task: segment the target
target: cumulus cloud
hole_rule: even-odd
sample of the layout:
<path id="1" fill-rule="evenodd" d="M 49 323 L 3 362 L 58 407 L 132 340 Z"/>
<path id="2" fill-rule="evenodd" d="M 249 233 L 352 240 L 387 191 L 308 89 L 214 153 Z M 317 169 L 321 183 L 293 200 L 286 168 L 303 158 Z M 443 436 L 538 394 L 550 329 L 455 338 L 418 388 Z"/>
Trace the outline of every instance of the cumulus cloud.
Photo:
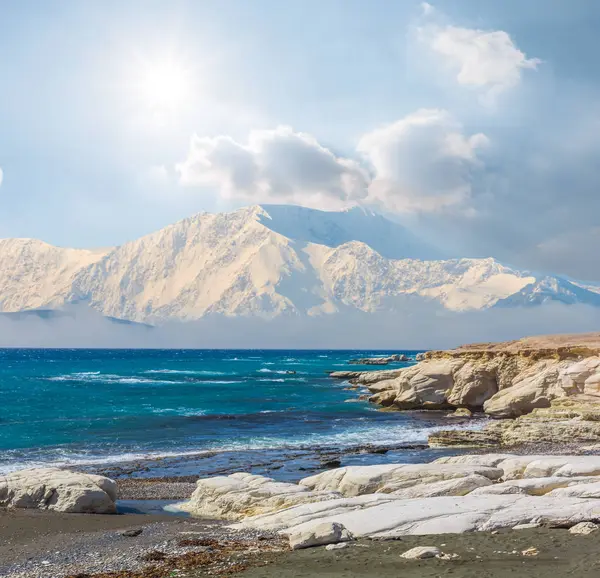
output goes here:
<path id="1" fill-rule="evenodd" d="M 206 137 L 193 136 L 187 158 L 177 166 L 181 184 L 216 188 L 222 197 L 264 202 L 292 203 L 322 208 L 340 208 L 355 204 L 375 204 L 390 211 L 409 212 L 436 211 L 447 206 L 459 205 L 469 198 L 471 190 L 471 175 L 481 164 L 478 154 L 489 142 L 484 134 L 465 135 L 461 124 L 446 111 L 437 109 L 422 109 L 406 117 L 362 136 L 358 144 L 357 153 L 361 161 L 340 157 L 322 145 L 311 135 L 295 132 L 289 127 L 279 127 L 274 130 L 258 130 L 251 133 L 247 144 L 242 144 L 228 136 Z"/>
<path id="2" fill-rule="evenodd" d="M 456 77 L 456 81 L 461 85 L 480 90 L 485 99 L 492 100 L 501 92 L 518 85 L 521 80 L 523 70 L 535 70 L 542 61 L 537 58 L 528 58 L 515 44 L 507 32 L 500 30 L 485 30 L 466 28 L 450 25 L 441 26 L 433 23 L 428 23 L 419 30 L 420 39 L 435 53 L 443 58 Z M 423 10 L 426 17 L 431 15 L 435 12 L 430 4 Z"/>
<path id="3" fill-rule="evenodd" d="M 290 127 L 280 126 L 273 130 L 257 130 L 250 133 L 247 144 L 243 144 L 228 136 L 207 137 L 193 136 L 187 158 L 177 166 L 181 184 L 216 188 L 223 197 L 245 199 L 258 202 L 286 202 L 330 208 L 338 208 L 363 199 L 367 196 L 368 175 L 356 161 L 338 156 L 322 145 L 312 136 L 305 133 L 294 132 Z"/>
<path id="4" fill-rule="evenodd" d="M 358 149 L 372 165 L 374 176 L 369 188 L 369 201 L 377 203 L 390 210 L 401 212 L 428 212 L 463 204 L 471 195 L 473 172 L 483 166 L 479 154 L 490 142 L 484 134 L 466 135 L 460 123 L 445 110 L 433 109 L 421 109 L 393 123 L 366 134 L 359 140 Z"/>
<path id="5" fill-rule="evenodd" d="M 0 186 L 2 185 L 4 174 L 2 169 L 0 166 Z"/>

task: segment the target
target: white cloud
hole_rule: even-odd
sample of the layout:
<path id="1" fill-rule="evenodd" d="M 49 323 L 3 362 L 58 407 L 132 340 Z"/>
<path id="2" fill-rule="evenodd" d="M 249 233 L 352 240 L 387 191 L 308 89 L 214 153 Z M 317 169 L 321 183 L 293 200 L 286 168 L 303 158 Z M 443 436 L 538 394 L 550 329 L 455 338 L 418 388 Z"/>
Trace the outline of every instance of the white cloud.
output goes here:
<path id="1" fill-rule="evenodd" d="M 231 198 L 241 198 L 259 202 L 285 202 L 329 208 L 342 207 L 365 198 L 369 181 L 367 173 L 353 160 L 337 156 L 330 150 L 319 144 L 315 138 L 308 134 L 295 132 L 288 126 L 280 126 L 273 130 L 257 130 L 250 133 L 247 144 L 240 143 L 228 136 L 219 136 L 212 138 L 192 136 L 187 159 L 176 166 L 181 184 L 211 187 L 216 187 L 221 196 Z"/>
<path id="2" fill-rule="evenodd" d="M 0 168 L 0 186 L 2 185 L 4 174 L 2 168 Z"/>
<path id="3" fill-rule="evenodd" d="M 211 138 L 193 136 L 187 158 L 176 167 L 181 185 L 215 188 L 222 197 L 261 202 L 289 203 L 328 209 L 342 208 L 361 203 L 376 205 L 395 212 L 434 212 L 449 206 L 461 205 L 470 198 L 472 173 L 482 165 L 477 153 L 490 142 L 484 134 L 465 135 L 461 125 L 445 110 L 421 109 L 395 122 L 360 137 L 357 150 L 361 162 L 336 156 L 309 134 L 292 132 L 292 128 L 281 126 L 273 130 L 251 131 L 247 144 L 242 144 L 227 136 Z"/>
<path id="4" fill-rule="evenodd" d="M 452 25 L 441 26 L 437 24 L 429 23 L 419 30 L 420 39 L 445 60 L 456 77 L 456 81 L 461 85 L 481 90 L 487 99 L 492 99 L 499 93 L 519 84 L 523 70 L 529 69 L 535 70 L 542 61 L 537 58 L 529 58 L 516 46 L 508 33 L 501 30 L 492 31 L 459 27 Z M 423 9 L 426 17 L 436 13 L 431 4 Z"/>
<path id="5" fill-rule="evenodd" d="M 490 142 L 484 134 L 465 135 L 461 126 L 447 111 L 436 109 L 421 109 L 398 121 L 364 135 L 358 145 L 358 150 L 366 156 L 373 168 L 374 176 L 369 188 L 369 201 L 380 204 L 390 210 L 401 212 L 432 212 L 450 206 L 463 204 L 471 195 L 471 178 L 473 170 L 482 165 L 477 153 Z"/>

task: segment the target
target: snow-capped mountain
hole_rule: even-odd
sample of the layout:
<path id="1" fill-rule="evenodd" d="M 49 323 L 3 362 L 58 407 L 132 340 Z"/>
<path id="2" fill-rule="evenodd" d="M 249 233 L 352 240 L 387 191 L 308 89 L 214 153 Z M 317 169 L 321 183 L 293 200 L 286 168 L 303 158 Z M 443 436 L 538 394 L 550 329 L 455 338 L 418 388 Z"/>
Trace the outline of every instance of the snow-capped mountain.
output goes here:
<path id="1" fill-rule="evenodd" d="M 377 312 L 395 309 L 403 296 L 414 296 L 453 311 L 488 309 L 494 306 L 514 307 L 556 300 L 566 303 L 585 303 L 600 306 L 599 294 L 557 277 L 540 277 L 501 265 L 492 258 L 431 260 L 438 254 L 399 225 L 378 215 L 358 209 L 339 212 L 328 212 L 290 206 L 252 206 L 229 213 L 195 215 L 132 242 L 102 252 L 58 248 L 30 239 L 0 240 L 0 312 L 57 307 L 82 300 L 107 317 L 155 324 L 169 320 L 196 320 L 208 315 L 276 317 L 284 315 L 315 316 L 348 311 Z"/>

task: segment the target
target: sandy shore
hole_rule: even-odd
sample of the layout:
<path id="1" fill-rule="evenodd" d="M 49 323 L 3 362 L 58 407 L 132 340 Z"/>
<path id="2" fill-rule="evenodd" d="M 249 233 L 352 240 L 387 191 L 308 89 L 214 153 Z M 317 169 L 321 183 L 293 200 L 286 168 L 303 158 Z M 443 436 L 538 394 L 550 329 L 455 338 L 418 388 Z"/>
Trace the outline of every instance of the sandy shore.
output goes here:
<path id="1" fill-rule="evenodd" d="M 24 511 L 0 514 L 0 577 L 15 578 L 150 578 L 217 576 L 239 576 L 243 578 L 286 578 L 318 576 L 324 578 L 382 577 L 431 578 L 451 575 L 461 578 L 503 578 L 510 575 L 535 578 L 576 576 L 585 578 L 600 575 L 600 542 L 597 534 L 586 536 L 572 535 L 565 529 L 537 529 L 489 533 L 449 534 L 433 536 L 409 536 L 393 541 L 360 540 L 341 550 L 328 551 L 322 547 L 290 552 L 285 542 L 268 535 L 232 532 L 219 522 L 159 516 L 120 515 L 116 516 L 73 515 Z M 445 553 L 458 555 L 455 559 L 411 561 L 402 559 L 401 554 L 414 546 L 437 546 Z M 122 534 L 128 530 L 142 530 L 138 536 L 127 537 Z M 538 554 L 526 557 L 521 553 L 533 547 Z"/>
<path id="2" fill-rule="evenodd" d="M 397 541 L 361 541 L 343 550 L 326 551 L 324 547 L 272 555 L 268 566 L 250 568 L 239 575 L 244 578 L 293 578 L 316 576 L 322 578 L 386 577 L 419 578 L 438 578 L 449 575 L 459 578 L 505 578 L 509 576 L 528 578 L 596 577 L 600 575 L 600 542 L 597 534 L 586 536 L 575 536 L 563 529 L 537 529 L 502 532 L 498 534 L 478 533 L 431 536 L 409 536 Z M 415 546 L 437 546 L 445 553 L 458 554 L 458 558 L 451 560 L 405 560 L 400 557 L 403 552 Z M 539 553 L 535 556 L 524 556 L 521 552 L 535 547 Z"/>
<path id="3" fill-rule="evenodd" d="M 160 515 L 102 515 L 66 514 L 28 510 L 0 512 L 0 576 L 10 578 L 149 578 L 159 578 L 170 576 L 203 575 L 229 575 L 233 569 L 242 570 L 249 564 L 262 564 L 261 553 L 282 549 L 286 545 L 280 538 L 261 532 L 232 532 L 221 522 Z M 200 573 L 189 574 L 192 568 L 199 568 Z"/>

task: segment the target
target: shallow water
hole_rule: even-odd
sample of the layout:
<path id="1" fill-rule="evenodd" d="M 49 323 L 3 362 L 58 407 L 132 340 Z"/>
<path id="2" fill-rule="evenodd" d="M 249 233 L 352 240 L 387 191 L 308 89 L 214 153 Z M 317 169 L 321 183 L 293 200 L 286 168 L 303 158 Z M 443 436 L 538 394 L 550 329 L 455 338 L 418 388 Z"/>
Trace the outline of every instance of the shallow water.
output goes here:
<path id="1" fill-rule="evenodd" d="M 347 384 L 329 378 L 326 371 L 362 368 L 347 363 L 352 358 L 398 352 L 332 351 L 168 350 L 62 350 L 0 349 L 0 390 L 3 402 L 0 408 L 0 472 L 41 464 L 100 464 L 131 461 L 158 456 L 179 456 L 208 451 L 230 452 L 242 456 L 257 450 L 341 449 L 364 444 L 391 445 L 425 441 L 428 433 L 437 425 L 408 414 L 380 412 L 366 402 L 357 402 L 357 392 L 345 390 Z M 404 352 L 412 357 L 417 352 Z M 387 367 L 403 367 L 405 363 Z"/>

